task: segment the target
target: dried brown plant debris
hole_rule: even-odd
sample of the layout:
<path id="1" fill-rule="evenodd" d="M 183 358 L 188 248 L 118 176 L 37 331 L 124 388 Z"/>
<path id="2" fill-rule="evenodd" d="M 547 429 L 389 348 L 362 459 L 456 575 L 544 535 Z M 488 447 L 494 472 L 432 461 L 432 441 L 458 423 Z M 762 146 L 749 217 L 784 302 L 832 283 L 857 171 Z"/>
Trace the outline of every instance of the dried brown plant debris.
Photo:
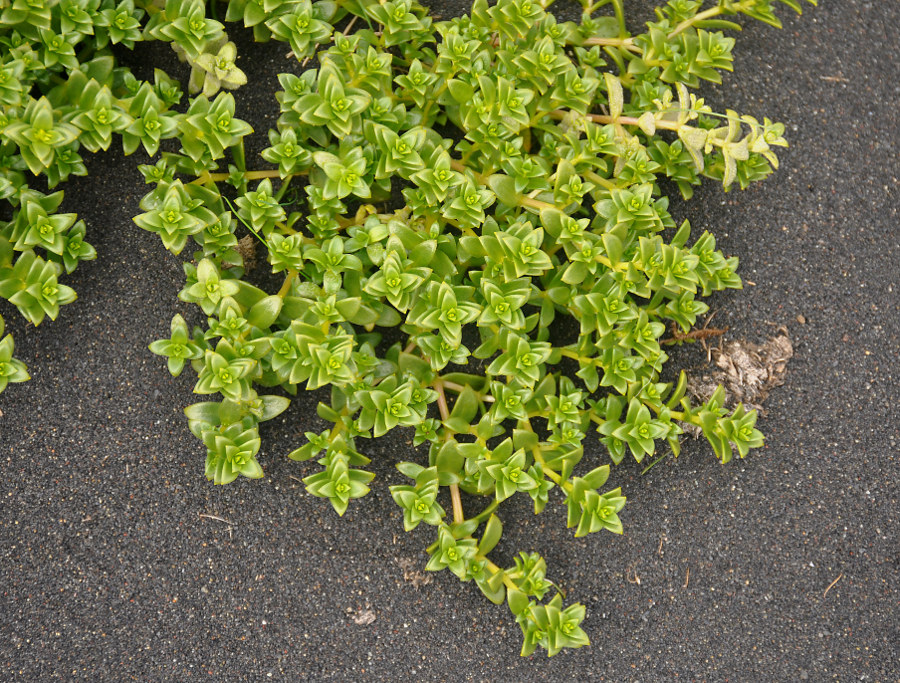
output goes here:
<path id="1" fill-rule="evenodd" d="M 237 251 L 241 255 L 246 272 L 252 271 L 255 267 L 257 261 L 256 256 L 256 243 L 253 236 L 248 235 L 238 240 Z"/>
<path id="2" fill-rule="evenodd" d="M 403 579 L 413 584 L 415 588 L 430 584 L 433 578 L 432 575 L 418 570 L 416 561 L 409 558 L 397 558 L 396 562 L 403 572 Z"/>
<path id="3" fill-rule="evenodd" d="M 688 379 L 688 391 L 699 402 L 706 402 L 720 384 L 724 386 L 726 393 L 726 406 L 731 407 L 742 402 L 747 409 L 755 409 L 765 415 L 761 406 L 771 389 L 784 383 L 787 364 L 793 354 L 793 346 L 785 328 L 781 328 L 778 335 L 759 345 L 743 340 L 734 340 L 710 349 L 711 357 L 716 369 L 709 373 Z"/>

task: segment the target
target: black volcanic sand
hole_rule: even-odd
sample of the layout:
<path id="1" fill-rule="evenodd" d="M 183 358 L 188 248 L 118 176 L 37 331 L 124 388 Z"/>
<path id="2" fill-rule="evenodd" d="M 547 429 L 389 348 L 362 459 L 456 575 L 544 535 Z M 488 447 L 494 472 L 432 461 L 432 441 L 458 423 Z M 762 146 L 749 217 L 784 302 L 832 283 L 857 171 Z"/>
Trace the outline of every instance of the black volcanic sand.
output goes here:
<path id="1" fill-rule="evenodd" d="M 183 282 L 180 261 L 130 221 L 145 187 L 132 159 L 115 152 L 89 158 L 90 176 L 67 183 L 64 208 L 84 217 L 99 257 L 66 280 L 80 295 L 54 322 L 28 328 L 5 301 L 1 309 L 34 380 L 9 387 L 0 398 L 0 553 L 0 679 L 14 681 L 298 681 L 559 681 L 897 681 L 900 676 L 898 517 L 898 452 L 900 448 L 900 221 L 898 217 L 898 44 L 899 3 L 847 0 L 786 17 L 783 31 L 752 22 L 737 39 L 736 74 L 706 93 L 711 104 L 785 122 L 792 147 L 780 154 L 782 169 L 766 182 L 725 194 L 711 182 L 689 203 L 673 202 L 673 215 L 714 231 L 725 254 L 739 256 L 746 289 L 713 296 L 714 326 L 729 326 L 729 338 L 760 342 L 785 325 L 797 348 L 784 385 L 771 393 L 761 425 L 768 444 L 745 459 L 721 467 L 704 443 L 689 443 L 680 459 L 667 458 L 645 475 L 634 461 L 615 469 L 610 484 L 622 486 L 630 501 L 621 515 L 627 532 L 572 539 L 558 494 L 538 518 L 524 501 L 504 504 L 505 535 L 495 554 L 507 566 L 519 550 L 539 551 L 570 600 L 586 603 L 591 648 L 520 659 L 520 633 L 509 613 L 445 571 L 420 588 L 403 567 L 423 568 L 430 529 L 406 533 L 386 487 L 402 480 L 393 463 L 415 457 L 405 432 L 364 445 L 377 475 L 372 493 L 339 519 L 327 502 L 307 495 L 298 480 L 317 467 L 286 459 L 307 430 L 323 428 L 313 410 L 319 395 L 301 394 L 288 411 L 262 429 L 265 479 L 215 487 L 203 477 L 204 448 L 189 432 L 181 409 L 196 400 L 189 371 L 175 381 L 146 345 L 166 335 L 173 313 L 198 321 L 197 312 L 175 298 Z M 239 113 L 260 131 L 251 146 L 265 147 L 264 131 L 277 117 L 275 73 L 292 68 L 283 45 L 244 46 L 241 63 L 252 83 L 239 92 Z M 163 45 L 140 52 L 172 72 L 187 76 Z M 695 368 L 704 354 L 697 348 L 673 351 L 672 363 Z M 605 457 L 591 437 L 584 467 Z M 462 10 L 457 2 L 440 6 L 445 17 Z"/>

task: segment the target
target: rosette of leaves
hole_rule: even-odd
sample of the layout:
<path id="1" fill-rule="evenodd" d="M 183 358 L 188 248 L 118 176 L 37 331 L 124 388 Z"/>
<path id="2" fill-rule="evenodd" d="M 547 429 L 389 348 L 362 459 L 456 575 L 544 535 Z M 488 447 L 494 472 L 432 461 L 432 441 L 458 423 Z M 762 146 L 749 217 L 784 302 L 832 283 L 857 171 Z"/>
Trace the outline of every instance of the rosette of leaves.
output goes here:
<path id="1" fill-rule="evenodd" d="M 493 603 L 507 602 L 524 635 L 523 655 L 543 646 L 549 654 L 587 644 L 581 604 L 565 606 L 539 555 L 525 553 L 505 568 L 490 558 L 503 532 L 496 510 L 503 501 L 522 493 L 543 511 L 553 488 L 560 489 L 577 537 L 604 529 L 621 534 L 624 495 L 606 487 L 611 465 L 594 462 L 582 468 L 586 438 L 616 465 L 629 453 L 639 462 L 667 446 L 677 454 L 684 426 L 699 427 L 722 463 L 763 443 L 752 410 L 724 411 L 721 391 L 699 406 L 685 396 L 686 378 L 662 383 L 663 335 L 671 323 L 688 332 L 707 308 L 701 297 L 740 285 L 736 258 L 725 258 L 708 231 L 693 240 L 690 224 L 675 225 L 659 181 L 669 177 L 687 199 L 704 177 L 743 188 L 775 168 L 784 126 L 727 110 L 715 113 L 691 89 L 731 68 L 732 40 L 722 33 L 739 13 L 776 24 L 770 0 L 670 1 L 640 35 L 627 34 L 620 0 L 586 1 L 581 21 L 560 23 L 538 3 L 476 0 L 469 16 L 436 23 L 412 0 L 279 3 L 229 2 L 226 19 L 243 21 L 260 40 L 284 40 L 301 61 L 315 54 L 317 62 L 300 74 L 280 74 L 279 119 L 262 158 L 278 168 L 247 168 L 242 142 L 250 127 L 238 121 L 232 95 L 195 97 L 176 127 L 182 150 L 143 170 L 152 188 L 136 221 L 177 253 L 191 238 L 203 247 L 197 266 L 187 262 L 181 299 L 201 307 L 209 324 L 188 334 L 180 321 L 173 322 L 170 339 L 152 345 L 176 373 L 190 360 L 199 394 L 222 397 L 188 407 L 189 425 L 207 447 L 207 476 L 217 483 L 260 474 L 258 424 L 285 409 L 288 400 L 270 392 L 330 387 L 330 399 L 319 404 L 318 415 L 332 426 L 300 443 L 289 457 L 321 466 L 304 479 L 310 494 L 328 499 L 339 514 L 368 491 L 372 477 L 359 443 L 399 428 L 414 429 L 422 460 L 397 466 L 410 482 L 391 488 L 406 528 L 433 527 L 427 570 L 448 569 L 462 581 L 473 581 Z M 189 60 L 222 38 L 216 21 L 203 19 L 191 0 L 169 0 L 147 30 L 182 43 Z M 245 280 L 242 266 L 212 234 L 239 221 L 266 249 L 272 270 L 285 278 L 271 294 Z M 386 342 L 381 328 L 397 328 Z"/>

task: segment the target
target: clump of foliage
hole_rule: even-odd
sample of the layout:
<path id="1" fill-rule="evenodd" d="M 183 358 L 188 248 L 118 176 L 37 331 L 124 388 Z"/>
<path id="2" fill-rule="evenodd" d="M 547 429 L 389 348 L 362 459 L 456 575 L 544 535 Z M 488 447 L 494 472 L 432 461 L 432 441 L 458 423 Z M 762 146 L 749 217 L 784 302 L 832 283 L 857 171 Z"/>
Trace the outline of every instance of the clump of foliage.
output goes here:
<path id="1" fill-rule="evenodd" d="M 261 475 L 259 424 L 285 411 L 290 401 L 270 390 L 330 389 L 317 414 L 333 426 L 313 433 L 289 457 L 321 466 L 304 480 L 311 494 L 327 498 L 341 515 L 374 478 L 358 443 L 400 427 L 414 428 L 414 445 L 427 445 L 427 462 L 397 464 L 410 483 L 390 488 L 408 531 L 423 523 L 435 528 L 427 570 L 448 569 L 498 603 L 506 601 L 524 633 L 523 654 L 587 645 L 583 605 L 564 607 L 539 555 L 523 553 L 505 570 L 488 558 L 503 533 L 496 508 L 517 492 L 529 496 L 538 514 L 559 487 L 577 537 L 604 529 L 621 534 L 621 490 L 605 490 L 609 463 L 576 475 L 588 434 L 596 434 L 613 464 L 652 457 L 661 442 L 677 453 L 685 424 L 700 428 L 722 463 L 763 443 L 753 411 L 723 409 L 722 391 L 696 406 L 685 395 L 685 375 L 672 384 L 659 381 L 667 356 L 659 343 L 670 323 L 687 333 L 708 307 L 699 298 L 740 284 L 736 259 L 723 256 L 710 232 L 692 240 L 690 224 L 675 225 L 658 181 L 667 177 L 686 199 L 704 177 L 742 188 L 772 172 L 785 127 L 728 110 L 716 114 L 690 90 L 732 68 L 732 15 L 743 14 L 778 26 L 771 0 L 670 0 L 641 35 L 628 35 L 621 0 L 584 1 L 582 21 L 559 23 L 540 2 L 476 0 L 469 16 L 437 23 L 413 0 L 230 0 L 223 18 L 252 28 L 256 40 L 284 40 L 305 70 L 279 74 L 281 114 L 262 157 L 276 168 L 248 170 L 242 145 L 251 127 L 237 117 L 233 95 L 217 91 L 243 84 L 233 43 L 199 0 L 167 0 L 164 5 L 102 0 L 17 0 L 0 15 L 4 56 L 0 66 L 1 193 L 16 209 L 12 222 L 0 223 L 0 290 L 35 324 L 75 296 L 55 278 L 92 254 L 76 216 L 56 213 L 62 197 L 24 188 L 24 170 L 46 175 L 49 187 L 84 169 L 77 151 L 105 149 L 117 132 L 126 151 L 165 149 L 158 163 L 140 168 L 152 188 L 134 222 L 159 235 L 167 249 L 179 254 L 191 238 L 198 246 L 179 297 L 200 307 L 209 320 L 205 330 L 174 317 L 169 338 L 151 344 L 177 376 L 188 363 L 197 375 L 195 393 L 220 397 L 186 408 L 190 429 L 207 446 L 206 476 L 218 484 Z M 178 84 L 158 70 L 151 85 L 114 64 L 107 44 L 168 39 L 191 67 L 188 89 L 198 92 L 182 114 L 172 109 L 183 98 Z M 271 271 L 285 276 L 274 294 L 248 282 L 237 239 L 244 229 L 262 243 Z M 13 348 L 0 345 L 0 373 L 24 380 L 24 368 L 3 360 Z M 466 515 L 460 491 L 490 500 L 477 513 Z M 798 0 L 780 0 L 799 13 Z"/>
<path id="2" fill-rule="evenodd" d="M 233 88 L 247 82 L 242 72 L 234 65 L 235 47 L 227 41 L 221 22 L 205 18 L 206 8 L 202 0 L 170 0 L 164 4 L 127 0 L 0 0 L 0 199 L 11 208 L 11 220 L 0 222 L 0 296 L 13 304 L 28 323 L 38 325 L 47 317 L 55 321 L 61 307 L 76 300 L 76 292 L 59 281 L 63 274 L 71 274 L 81 262 L 97 258 L 94 248 L 85 240 L 86 226 L 75 214 L 58 212 L 64 192 L 47 193 L 29 186 L 26 173 L 43 178 L 39 185 L 51 190 L 70 177 L 88 174 L 80 152 L 107 150 L 116 136 L 121 140 L 126 155 L 141 147 L 155 155 L 162 140 L 184 134 L 183 126 L 193 124 L 170 108 L 182 99 L 181 86 L 158 69 L 153 83 L 138 81 L 129 69 L 116 63 L 112 46 L 131 48 L 138 42 L 155 39 L 172 42 L 179 55 L 191 65 L 190 91 L 210 94 L 221 88 Z M 14 342 L 9 334 L 0 346 L 0 392 L 9 383 L 29 379 L 22 362 L 10 360 Z"/>

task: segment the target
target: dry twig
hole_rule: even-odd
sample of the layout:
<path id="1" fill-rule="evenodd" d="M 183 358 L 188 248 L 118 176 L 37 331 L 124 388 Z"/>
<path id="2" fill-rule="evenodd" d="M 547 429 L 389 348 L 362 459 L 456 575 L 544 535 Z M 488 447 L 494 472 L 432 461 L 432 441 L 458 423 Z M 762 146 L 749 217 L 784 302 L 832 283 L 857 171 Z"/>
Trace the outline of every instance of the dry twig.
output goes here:
<path id="1" fill-rule="evenodd" d="M 630 583 L 641 585 L 641 581 L 640 577 L 637 573 L 636 568 L 636 562 L 627 569 L 626 574 L 626 580 Z"/>
<path id="2" fill-rule="evenodd" d="M 842 572 L 825 590 L 823 595 L 823 599 L 825 598 L 832 587 L 834 587 L 843 576 Z"/>
<path id="3" fill-rule="evenodd" d="M 213 515 L 202 513 L 200 513 L 199 516 L 200 517 L 206 518 L 222 522 L 228 524 L 232 526 L 236 526 L 235 523 L 223 518 Z"/>

